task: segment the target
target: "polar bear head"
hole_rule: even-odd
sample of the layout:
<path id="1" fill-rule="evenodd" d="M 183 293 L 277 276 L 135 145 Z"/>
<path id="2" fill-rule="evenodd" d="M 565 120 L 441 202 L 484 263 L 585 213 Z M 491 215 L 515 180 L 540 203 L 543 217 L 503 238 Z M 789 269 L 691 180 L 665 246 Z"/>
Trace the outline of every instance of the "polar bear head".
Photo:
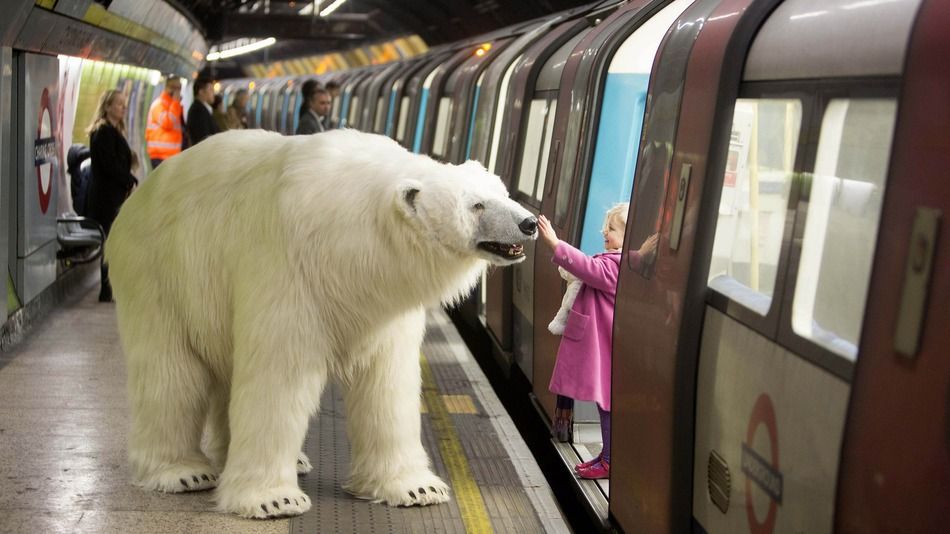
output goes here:
<path id="1" fill-rule="evenodd" d="M 464 256 L 475 256 L 495 265 L 509 265 L 524 261 L 523 242 L 537 238 L 537 220 L 535 216 L 509 197 L 507 190 L 499 177 L 490 173 L 480 164 L 473 160 L 461 165 L 440 164 L 432 167 L 432 171 L 417 177 L 402 179 L 398 185 L 395 201 L 399 210 L 410 224 L 428 241 Z"/>

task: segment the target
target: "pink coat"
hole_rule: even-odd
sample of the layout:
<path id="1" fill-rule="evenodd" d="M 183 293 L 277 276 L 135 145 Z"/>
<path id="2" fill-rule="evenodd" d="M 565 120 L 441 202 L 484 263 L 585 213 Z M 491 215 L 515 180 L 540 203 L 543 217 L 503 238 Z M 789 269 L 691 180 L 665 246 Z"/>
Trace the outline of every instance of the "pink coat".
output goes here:
<path id="1" fill-rule="evenodd" d="M 610 411 L 611 362 L 612 334 L 615 300 L 621 254 L 617 252 L 602 253 L 590 257 L 562 240 L 555 249 L 552 261 L 580 279 L 583 283 L 570 312 L 560 344 L 549 388 L 553 393 L 579 400 L 596 402 L 603 410 Z"/>

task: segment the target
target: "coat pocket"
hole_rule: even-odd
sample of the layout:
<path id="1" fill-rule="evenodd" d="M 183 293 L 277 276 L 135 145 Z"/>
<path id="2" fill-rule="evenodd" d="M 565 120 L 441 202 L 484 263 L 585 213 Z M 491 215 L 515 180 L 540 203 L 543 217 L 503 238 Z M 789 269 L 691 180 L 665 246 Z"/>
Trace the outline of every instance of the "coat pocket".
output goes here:
<path id="1" fill-rule="evenodd" d="M 567 322 L 563 335 L 563 337 L 573 340 L 578 341 L 582 339 L 586 331 L 589 320 L 589 316 L 570 310 L 569 316 Z"/>

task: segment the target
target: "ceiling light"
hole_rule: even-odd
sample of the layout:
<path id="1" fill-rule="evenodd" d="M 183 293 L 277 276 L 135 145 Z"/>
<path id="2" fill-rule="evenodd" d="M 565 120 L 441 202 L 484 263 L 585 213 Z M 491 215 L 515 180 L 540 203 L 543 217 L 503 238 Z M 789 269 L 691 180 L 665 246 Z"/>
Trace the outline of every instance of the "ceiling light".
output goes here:
<path id="1" fill-rule="evenodd" d="M 347 1 L 345 0 L 336 0 L 326 8 L 320 11 L 319 14 L 321 17 L 325 17 L 334 11 Z"/>
<path id="2" fill-rule="evenodd" d="M 248 53 L 273 45 L 277 41 L 272 36 L 252 43 L 220 51 L 210 52 L 206 58 L 209 61 L 214 61 Z"/>

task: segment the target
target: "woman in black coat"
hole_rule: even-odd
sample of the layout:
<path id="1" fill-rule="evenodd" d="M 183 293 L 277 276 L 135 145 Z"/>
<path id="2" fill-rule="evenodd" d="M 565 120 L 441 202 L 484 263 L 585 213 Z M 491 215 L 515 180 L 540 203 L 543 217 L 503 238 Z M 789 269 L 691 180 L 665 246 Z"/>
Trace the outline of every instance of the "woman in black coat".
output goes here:
<path id="1" fill-rule="evenodd" d="M 86 206 L 87 216 L 101 223 L 107 236 L 122 204 L 137 183 L 137 179 L 132 174 L 133 155 L 125 138 L 125 124 L 124 119 L 127 107 L 126 98 L 122 92 L 117 90 L 109 90 L 102 95 L 94 120 L 88 130 L 90 141 L 92 176 L 87 195 Z M 112 301 L 112 291 L 108 276 L 108 267 L 104 262 L 101 267 L 101 288 L 98 301 L 105 302 Z"/>

